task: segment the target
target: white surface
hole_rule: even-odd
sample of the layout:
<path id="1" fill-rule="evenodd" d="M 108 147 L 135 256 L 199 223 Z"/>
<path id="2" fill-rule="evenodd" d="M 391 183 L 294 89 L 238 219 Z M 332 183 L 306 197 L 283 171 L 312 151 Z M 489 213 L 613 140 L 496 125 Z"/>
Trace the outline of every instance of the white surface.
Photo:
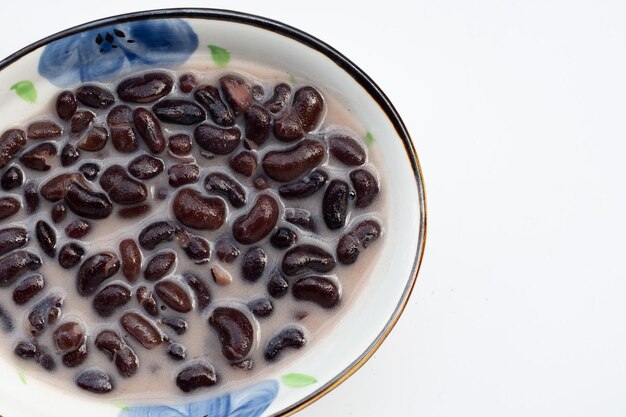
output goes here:
<path id="1" fill-rule="evenodd" d="M 298 416 L 479 416 L 622 416 L 626 411 L 626 318 L 624 256 L 626 228 L 625 166 L 626 108 L 626 4 L 618 1 L 541 1 L 493 2 L 433 1 L 374 8 L 359 2 L 357 7 L 335 1 L 298 2 L 186 1 L 83 2 L 56 1 L 45 4 L 25 0 L 0 4 L 0 55 L 6 55 L 50 33 L 91 19 L 133 10 L 187 5 L 221 7 L 261 14 L 294 25 L 334 45 L 373 77 L 395 104 L 413 136 L 424 168 L 429 206 L 429 232 L 423 268 L 413 296 L 399 324 L 373 359 L 344 384 Z"/>

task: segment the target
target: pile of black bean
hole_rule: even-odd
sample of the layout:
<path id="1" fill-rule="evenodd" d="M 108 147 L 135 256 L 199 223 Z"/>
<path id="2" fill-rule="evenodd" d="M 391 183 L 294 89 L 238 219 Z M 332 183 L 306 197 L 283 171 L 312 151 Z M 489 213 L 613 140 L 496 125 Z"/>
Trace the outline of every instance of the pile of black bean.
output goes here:
<path id="1" fill-rule="evenodd" d="M 322 130 L 326 108 L 324 99 L 317 88 L 280 83 L 268 89 L 242 74 L 224 74 L 215 85 L 199 85 L 191 72 L 177 78 L 168 72 L 151 72 L 122 80 L 114 91 L 103 85 L 89 84 L 58 94 L 55 113 L 32 123 L 25 129 L 9 129 L 0 136 L 0 184 L 5 194 L 0 199 L 0 219 L 8 225 L 0 229 L 0 288 L 11 292 L 14 304 L 25 310 L 25 326 L 13 325 L 6 331 L 24 331 L 14 346 L 14 354 L 53 372 L 60 362 L 67 368 L 80 368 L 74 379 L 79 387 L 98 394 L 114 390 L 117 376 L 102 369 L 87 366 L 90 355 L 107 355 L 121 378 L 131 378 L 140 369 L 142 350 L 160 349 L 178 364 L 175 383 L 184 393 L 219 383 L 220 375 L 215 366 L 202 358 L 186 358 L 187 347 L 175 339 L 188 331 L 187 314 L 203 314 L 207 336 L 219 338 L 226 363 L 244 370 L 255 366 L 251 357 L 261 320 L 271 315 L 277 303 L 286 296 L 327 309 L 335 308 L 342 299 L 340 280 L 333 272 L 336 266 L 356 263 L 361 252 L 381 235 L 381 222 L 367 209 L 379 195 L 379 182 L 362 142 L 346 130 Z M 78 295 L 90 299 L 95 313 L 103 319 L 115 317 L 107 329 L 90 329 L 90 324 L 80 318 L 63 316 L 64 305 L 75 293 L 72 287 L 65 292 L 49 291 L 43 265 L 53 261 L 68 271 L 68 281 Z M 105 251 L 89 249 L 90 232 L 98 222 L 113 218 L 142 225 L 135 237 L 122 239 Z M 277 361 L 285 349 L 300 349 L 307 343 L 307 331 L 295 318 L 261 346 L 265 362 Z M 264 287 L 265 295 L 236 304 L 222 303 L 215 290 L 236 280 Z M 181 256 L 206 270 L 204 275 L 178 268 Z M 153 218 L 162 204 L 169 205 L 168 217 Z M 240 274 L 231 274 L 226 267 L 240 261 Z M 298 203 L 311 200 L 318 210 L 307 210 Z M 53 343 L 49 345 L 42 337 L 49 327 Z M 21 211 L 22 225 L 11 224 Z M 107 148 L 119 155 L 108 159 Z"/>

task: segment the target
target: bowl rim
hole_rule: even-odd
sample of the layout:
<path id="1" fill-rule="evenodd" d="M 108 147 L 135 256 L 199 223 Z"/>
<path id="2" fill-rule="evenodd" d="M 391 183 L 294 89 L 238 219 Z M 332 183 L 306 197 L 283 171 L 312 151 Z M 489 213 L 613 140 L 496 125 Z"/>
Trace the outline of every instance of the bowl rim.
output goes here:
<path id="1" fill-rule="evenodd" d="M 82 32 L 111 24 L 152 19 L 185 18 L 233 22 L 261 28 L 292 39 L 323 54 L 345 71 L 362 87 L 380 107 L 392 124 L 403 144 L 412 169 L 418 193 L 419 205 L 421 210 L 417 251 L 408 281 L 402 295 L 391 316 L 383 329 L 361 355 L 334 377 L 312 393 L 274 414 L 274 417 L 285 417 L 293 415 L 323 397 L 344 382 L 364 365 L 375 353 L 393 329 L 405 309 L 416 282 L 423 258 L 427 232 L 427 210 L 425 188 L 422 169 L 412 140 L 404 123 L 394 106 L 378 85 L 360 68 L 336 49 L 323 41 L 299 29 L 279 21 L 252 14 L 226 9 L 204 8 L 165 8 L 126 13 L 86 22 L 58 32 L 28 45 L 0 61 L 0 71 L 32 52 L 57 40 Z"/>

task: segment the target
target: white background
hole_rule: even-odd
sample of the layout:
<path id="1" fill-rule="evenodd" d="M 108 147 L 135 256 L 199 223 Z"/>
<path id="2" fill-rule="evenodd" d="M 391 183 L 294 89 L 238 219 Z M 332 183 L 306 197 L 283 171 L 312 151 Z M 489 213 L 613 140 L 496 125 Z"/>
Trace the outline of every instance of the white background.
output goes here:
<path id="1" fill-rule="evenodd" d="M 618 1 L 419 1 L 366 3 L 331 1 L 131 1 L 4 1 L 0 2 L 0 56 L 4 56 L 51 33 L 93 19 L 135 10 L 180 6 L 222 7 L 259 14 L 294 25 L 332 44 L 362 68 L 383 88 L 399 110 L 413 137 L 423 166 L 429 207 L 429 230 L 422 272 L 407 309 L 391 336 L 369 363 L 342 386 L 298 415 L 303 417 L 322 416 L 451 416 L 509 417 L 518 416 L 622 416 L 626 414 L 626 186 L 626 3 Z"/>

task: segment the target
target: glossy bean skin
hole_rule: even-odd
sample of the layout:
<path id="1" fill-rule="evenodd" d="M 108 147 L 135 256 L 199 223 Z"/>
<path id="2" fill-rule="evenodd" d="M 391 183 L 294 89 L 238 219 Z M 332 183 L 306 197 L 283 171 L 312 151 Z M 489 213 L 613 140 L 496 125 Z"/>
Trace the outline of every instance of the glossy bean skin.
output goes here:
<path id="1" fill-rule="evenodd" d="M 110 360 L 114 361 L 119 372 L 122 376 L 127 378 L 132 376 L 137 372 L 139 365 L 139 359 L 134 351 L 115 331 L 106 329 L 102 331 L 96 336 L 95 343 L 96 348 L 103 352 Z"/>
<path id="2" fill-rule="evenodd" d="M 167 354 L 173 359 L 179 361 L 183 361 L 186 357 L 187 350 L 185 346 L 179 343 L 171 343 L 168 345 Z"/>
<path id="3" fill-rule="evenodd" d="M 196 299 L 197 306 L 199 311 L 202 311 L 208 307 L 211 302 L 212 297 L 211 292 L 207 284 L 203 280 L 193 273 L 188 272 L 183 274 L 183 281 L 190 287 L 194 294 Z"/>
<path id="4" fill-rule="evenodd" d="M 177 240 L 179 244 L 189 258 L 197 264 L 205 263 L 209 261 L 211 254 L 210 245 L 207 240 L 199 236 L 181 230 L 176 234 Z"/>
<path id="5" fill-rule="evenodd" d="M 149 281 L 156 281 L 168 274 L 176 262 L 176 252 L 169 250 L 165 250 L 156 254 L 147 261 L 144 271 L 144 278 Z"/>
<path id="6" fill-rule="evenodd" d="M 194 361 L 185 366 L 178 374 L 176 378 L 176 384 L 181 391 L 188 393 L 203 388 L 211 387 L 218 382 L 218 377 L 212 365 L 204 361 Z"/>
<path id="7" fill-rule="evenodd" d="M 266 285 L 268 293 L 274 298 L 280 298 L 284 297 L 287 293 L 289 288 L 289 284 L 285 278 L 280 271 L 276 270 L 271 273 L 269 277 Z"/>
<path id="8" fill-rule="evenodd" d="M 197 81 L 194 75 L 190 73 L 182 74 L 179 78 L 179 87 L 182 92 L 186 94 L 188 94 L 192 92 L 197 85 Z"/>
<path id="9" fill-rule="evenodd" d="M 293 142 L 304 137 L 305 133 L 300 120 L 294 113 L 287 113 L 281 118 L 275 121 L 273 128 L 273 131 L 276 138 L 284 142 Z"/>
<path id="10" fill-rule="evenodd" d="M 160 174 L 164 169 L 164 161 L 148 154 L 142 154 L 131 160 L 128 165 L 128 170 L 132 176 L 140 180 L 144 180 L 152 178 Z"/>
<path id="11" fill-rule="evenodd" d="M 237 127 L 227 128 L 223 128 L 206 124 L 199 124 L 194 131 L 194 140 L 200 147 L 216 155 L 226 155 L 231 153 L 237 148 L 241 141 L 241 132 Z"/>
<path id="12" fill-rule="evenodd" d="M 314 302 L 324 308 L 329 309 L 335 307 L 340 301 L 341 296 L 339 286 L 332 280 L 325 277 L 312 275 L 301 278 L 296 281 L 292 287 L 292 295 L 298 300 Z"/>
<path id="13" fill-rule="evenodd" d="M 268 298 L 264 297 L 260 297 L 252 300 L 247 303 L 247 306 L 254 315 L 255 317 L 260 318 L 264 318 L 269 317 L 272 313 L 274 308 L 272 302 Z"/>
<path id="14" fill-rule="evenodd" d="M 209 316 L 209 324 L 217 333 L 222 345 L 222 354 L 230 361 L 239 361 L 245 359 L 252 349 L 254 337 L 254 333 L 252 324 L 246 315 L 238 309 L 231 307 L 216 307 Z"/>
<path id="15" fill-rule="evenodd" d="M 95 114 L 90 111 L 78 111 L 71 117 L 70 122 L 70 131 L 72 134 L 79 135 L 84 131 L 91 125 L 95 118 Z"/>
<path id="16" fill-rule="evenodd" d="M 85 163 L 79 167 L 79 171 L 81 172 L 85 179 L 89 180 L 87 181 L 92 181 L 96 179 L 99 173 L 100 169 L 98 165 L 94 163 Z"/>
<path id="17" fill-rule="evenodd" d="M 68 321 L 58 326 L 53 333 L 53 339 L 57 348 L 60 352 L 65 353 L 78 349 L 84 342 L 87 336 L 86 334 L 86 330 L 83 324 L 75 321 Z"/>
<path id="18" fill-rule="evenodd" d="M 84 248 L 78 244 L 74 242 L 64 244 L 59 252 L 58 261 L 60 266 L 65 269 L 70 269 L 79 264 L 85 252 Z"/>
<path id="19" fill-rule="evenodd" d="M 20 163 L 25 167 L 38 171 L 46 171 L 50 170 L 51 166 L 49 163 L 57 154 L 57 150 L 54 144 L 46 142 L 27 149 L 19 158 Z"/>
<path id="20" fill-rule="evenodd" d="M 42 120 L 31 123 L 27 128 L 27 137 L 30 139 L 52 139 L 60 137 L 63 133 L 63 128 L 55 122 L 48 120 Z"/>
<path id="21" fill-rule="evenodd" d="M 378 181 L 374 175 L 370 171 L 363 169 L 358 169 L 350 172 L 350 179 L 356 193 L 355 207 L 362 208 L 368 207 L 375 199 L 379 192 L 379 186 Z"/>
<path id="22" fill-rule="evenodd" d="M 92 191 L 74 181 L 68 188 L 65 197 L 65 203 L 72 211 L 80 216 L 90 219 L 102 219 L 108 217 L 111 213 L 113 209 L 112 204 L 106 195 L 102 193 Z"/>
<path id="23" fill-rule="evenodd" d="M 356 225 L 352 230 L 342 236 L 337 243 L 336 252 L 338 261 L 345 265 L 350 265 L 356 262 L 360 254 L 361 248 L 366 249 L 370 243 L 379 238 L 382 230 L 380 224 L 374 220 L 365 220 Z"/>
<path id="24" fill-rule="evenodd" d="M 141 344 L 146 349 L 150 350 L 160 345 L 163 341 L 163 337 L 162 335 L 154 323 L 137 312 L 128 312 L 121 317 L 120 322 L 123 328 Z"/>
<path id="25" fill-rule="evenodd" d="M 228 236 L 222 236 L 216 241 L 215 245 L 215 249 L 218 259 L 223 262 L 228 263 L 233 263 L 240 254 L 240 250 L 232 241 Z"/>
<path id="26" fill-rule="evenodd" d="M 359 166 L 364 164 L 367 159 L 366 151 L 357 139 L 343 132 L 332 132 L 326 136 L 330 154 L 345 165 L 350 166 Z"/>
<path id="27" fill-rule="evenodd" d="M 90 368 L 78 374 L 76 381 L 77 386 L 84 390 L 88 391 L 95 394 L 105 394 L 114 390 L 115 386 L 113 378 L 103 370 L 95 368 Z"/>
<path id="28" fill-rule="evenodd" d="M 270 242 L 272 246 L 278 249 L 284 249 L 288 248 L 292 246 L 297 242 L 298 238 L 297 234 L 291 229 L 287 227 L 278 227 L 274 232 L 270 238 Z"/>
<path id="29" fill-rule="evenodd" d="M 190 163 L 186 164 L 179 164 L 171 166 L 168 171 L 169 178 L 169 182 L 170 186 L 175 187 L 179 187 L 183 185 L 193 184 L 198 181 L 200 169 L 195 163 Z"/>
<path id="30" fill-rule="evenodd" d="M 252 103 L 251 87 L 245 80 L 235 75 L 228 75 L 220 78 L 220 85 L 227 102 L 233 110 L 236 115 L 246 111 Z"/>
<path id="31" fill-rule="evenodd" d="M 221 98 L 218 89 L 209 85 L 204 85 L 197 88 L 194 94 L 195 99 L 208 111 L 213 121 L 220 126 L 232 126 L 235 122 L 235 118 L 232 111 Z"/>
<path id="32" fill-rule="evenodd" d="M 25 228 L 21 227 L 8 227 L 0 230 L 0 256 L 10 252 L 16 249 L 22 248 L 28 244 L 30 239 L 28 232 Z"/>
<path id="33" fill-rule="evenodd" d="M 248 250 L 244 256 L 242 264 L 242 278 L 251 282 L 255 282 L 259 280 L 263 274 L 264 271 L 267 264 L 267 256 L 261 248 L 257 247 Z"/>
<path id="34" fill-rule="evenodd" d="M 256 105 L 251 105 L 245 113 L 244 118 L 246 127 L 245 134 L 246 139 L 252 141 L 257 146 L 262 146 L 267 140 L 271 130 L 272 118 L 268 111 L 263 107 Z"/>
<path id="35" fill-rule="evenodd" d="M 139 203 L 145 201 L 148 194 L 147 187 L 141 182 L 129 176 L 121 165 L 112 165 L 105 170 L 100 177 L 99 182 L 102 188 L 113 202 L 120 204 L 129 205 Z"/>
<path id="36" fill-rule="evenodd" d="M 28 329 L 31 335 L 36 337 L 42 334 L 47 327 L 56 323 L 61 314 L 61 309 L 64 303 L 64 298 L 62 295 L 54 293 L 46 297 L 34 305 L 27 317 L 28 325 Z"/>
<path id="37" fill-rule="evenodd" d="M 88 354 L 88 349 L 87 338 L 84 338 L 82 344 L 76 349 L 66 353 L 62 357 L 62 361 L 65 366 L 69 368 L 74 368 L 79 366 L 83 364 L 87 358 Z"/>
<path id="38" fill-rule="evenodd" d="M 78 106 L 75 95 L 69 91 L 62 91 L 57 97 L 55 105 L 57 114 L 59 118 L 65 121 L 69 120 L 76 111 Z"/>
<path id="39" fill-rule="evenodd" d="M 225 203 L 219 198 L 204 196 L 199 192 L 190 188 L 184 188 L 177 192 L 173 200 L 173 210 L 175 218 L 184 225 L 191 228 L 201 230 L 215 230 L 220 228 L 225 222 L 227 211 Z"/>
<path id="40" fill-rule="evenodd" d="M 23 305 L 29 302 L 45 288 L 46 284 L 44 276 L 38 273 L 35 273 L 27 276 L 20 280 L 13 290 L 12 299 L 18 305 Z"/>
<path id="41" fill-rule="evenodd" d="M 94 309 L 100 316 L 105 318 L 111 316 L 115 311 L 124 306 L 131 300 L 131 290 L 126 286 L 119 284 L 111 284 L 99 291 L 95 296 L 92 304 Z"/>
<path id="42" fill-rule="evenodd" d="M 193 307 L 192 301 L 187 291 L 183 287 L 182 285 L 174 281 L 175 280 L 162 280 L 156 283 L 154 288 L 156 293 L 164 303 L 175 311 L 182 313 L 187 313 L 191 311 Z"/>
<path id="43" fill-rule="evenodd" d="M 254 173 L 257 167 L 257 159 L 254 153 L 247 151 L 243 151 L 232 157 L 229 161 L 229 164 L 232 170 L 238 173 L 247 177 L 251 177 Z"/>
<path id="44" fill-rule="evenodd" d="M 77 173 L 64 173 L 56 176 L 43 183 L 41 187 L 40 193 L 46 200 L 54 202 L 61 200 L 65 197 L 69 188 L 74 182 L 81 183 L 82 181 L 81 175 Z"/>
<path id="45" fill-rule="evenodd" d="M 77 274 L 77 289 L 80 295 L 85 296 L 89 296 L 94 294 L 99 286 L 105 281 L 117 273 L 120 267 L 120 262 L 118 256 L 112 252 L 100 252 L 86 259 L 81 265 Z"/>
<path id="46" fill-rule="evenodd" d="M 61 164 L 65 167 L 70 166 L 77 162 L 81 155 L 80 150 L 76 149 L 72 144 L 66 144 L 62 149 L 60 156 Z"/>
<path id="47" fill-rule="evenodd" d="M 336 230 L 344 227 L 347 215 L 348 209 L 349 188 L 348 184 L 340 180 L 334 180 L 329 183 L 324 194 L 322 202 L 322 212 L 323 218 L 327 226 L 331 230 Z"/>
<path id="48" fill-rule="evenodd" d="M 162 129 L 156 117 L 152 112 L 143 108 L 136 108 L 133 113 L 133 118 L 135 126 L 137 130 L 149 149 L 154 154 L 160 154 L 165 148 L 166 144 Z"/>
<path id="49" fill-rule="evenodd" d="M 177 156 L 184 156 L 190 154 L 193 148 L 192 140 L 190 136 L 186 134 L 176 134 L 168 138 L 168 147 L 171 153 Z"/>
<path id="50" fill-rule="evenodd" d="M 314 194 L 324 186 L 328 179 L 328 174 L 322 170 L 315 170 L 306 176 L 294 182 L 283 185 L 279 188 L 279 193 L 281 197 L 288 199 L 292 199 L 305 198 Z"/>
<path id="51" fill-rule="evenodd" d="M 157 100 L 169 94 L 172 90 L 174 82 L 168 74 L 161 72 L 152 72 L 125 79 L 120 83 L 118 83 L 117 92 L 121 100 L 134 103 L 149 103 Z"/>
<path id="52" fill-rule="evenodd" d="M 163 122 L 182 125 L 191 125 L 202 122 L 206 119 L 206 113 L 200 106 L 188 100 L 176 99 L 167 99 L 160 101 L 152 107 L 152 110 L 159 120 Z"/>
<path id="53" fill-rule="evenodd" d="M 301 122 L 304 131 L 309 132 L 313 130 L 318 124 L 323 113 L 324 101 L 320 93 L 313 87 L 307 86 L 299 89 L 295 92 L 291 108 L 293 113 L 297 116 Z"/>
<path id="54" fill-rule="evenodd" d="M 265 172 L 269 177 L 277 181 L 284 182 L 292 181 L 301 177 L 307 172 L 314 168 L 321 163 L 325 156 L 325 149 L 323 144 L 317 140 L 305 139 L 294 146 L 285 150 L 271 151 L 264 156 L 262 161 L 262 165 Z"/>
<path id="55" fill-rule="evenodd" d="M 0 197 L 0 220 L 8 218 L 12 216 L 18 212 L 21 206 L 20 202 L 16 199 L 12 197 Z"/>
<path id="56" fill-rule="evenodd" d="M 172 329 L 177 335 L 181 335 L 185 334 L 188 328 L 188 324 L 183 318 L 177 317 L 165 317 L 159 321 L 165 325 Z"/>
<path id="57" fill-rule="evenodd" d="M 84 220 L 75 220 L 66 225 L 65 232 L 67 236 L 74 239 L 78 239 L 82 238 L 88 234 L 91 229 L 90 223 Z"/>
<path id="58" fill-rule="evenodd" d="M 54 205 L 51 210 L 51 217 L 52 221 L 56 224 L 60 223 L 66 219 L 67 215 L 67 206 L 63 203 L 61 202 Z"/>
<path id="59" fill-rule="evenodd" d="M 121 259 L 121 263 L 122 271 L 128 282 L 133 283 L 137 281 L 141 272 L 142 254 L 135 240 L 133 239 L 123 239 L 119 245 L 119 251 Z"/>
<path id="60" fill-rule="evenodd" d="M 10 286 L 19 278 L 29 271 L 33 271 L 39 269 L 42 264 L 41 258 L 29 251 L 20 249 L 21 250 L 14 251 L 0 258 L 0 288 Z"/>
<path id="61" fill-rule="evenodd" d="M 172 240 L 177 228 L 173 223 L 165 221 L 157 221 L 143 228 L 139 235 L 138 240 L 141 247 L 145 249 L 152 250 L 160 243 Z"/>
<path id="62" fill-rule="evenodd" d="M 11 166 L 3 173 L 0 179 L 0 186 L 4 191 L 8 191 L 18 187 L 22 185 L 24 181 L 24 174 L 22 170 L 19 166 Z"/>
<path id="63" fill-rule="evenodd" d="M 246 244 L 252 244 L 259 241 L 268 235 L 273 229 L 278 221 L 279 213 L 279 207 L 277 202 L 273 197 L 263 194 L 258 196 L 254 204 L 248 212 L 237 218 L 233 224 L 232 230 L 233 236 L 239 243 Z"/>
<path id="64" fill-rule="evenodd" d="M 9 161 L 26 146 L 26 134 L 23 130 L 17 129 L 9 129 L 0 136 L 0 168 L 6 166 Z"/>
<path id="65" fill-rule="evenodd" d="M 41 220 L 36 223 L 35 230 L 36 237 L 44 253 L 50 257 L 56 257 L 56 245 L 57 239 L 55 229 L 46 222 Z"/>
<path id="66" fill-rule="evenodd" d="M 120 126 L 116 127 L 111 127 L 111 141 L 116 150 L 120 152 L 127 153 L 133 153 L 138 149 L 139 145 L 135 131 L 131 126 Z"/>
<path id="67" fill-rule="evenodd" d="M 306 271 L 312 271 L 322 273 L 326 273 L 332 271 L 336 263 L 332 255 L 320 247 L 308 244 L 304 244 L 295 247 L 286 252 L 282 261 L 282 269 L 285 274 L 289 276 L 293 276 Z"/>
<path id="68" fill-rule="evenodd" d="M 264 104 L 267 109 L 273 114 L 277 114 L 283 111 L 283 110 L 288 104 L 291 93 L 291 88 L 288 84 L 280 83 L 275 86 L 273 96 L 268 100 Z"/>
<path id="69" fill-rule="evenodd" d="M 205 179 L 204 188 L 210 193 L 214 193 L 225 197 L 233 207 L 240 208 L 244 206 L 247 200 L 245 191 L 241 184 L 233 178 L 225 174 L 218 172 L 214 172 L 207 175 Z"/>
<path id="70" fill-rule="evenodd" d="M 159 315 L 158 305 L 154 297 L 152 292 L 146 286 L 142 286 L 137 289 L 136 296 L 138 302 L 144 309 L 148 314 L 155 317 Z"/>
<path id="71" fill-rule="evenodd" d="M 91 128 L 87 134 L 84 140 L 78 144 L 78 148 L 82 150 L 92 152 L 96 152 L 102 150 L 106 145 L 109 139 L 109 134 L 106 128 L 100 126 L 96 126 Z"/>
<path id="72" fill-rule="evenodd" d="M 88 107 L 99 109 L 104 109 L 110 107 L 114 103 L 115 99 L 112 93 L 105 88 L 94 85 L 83 85 L 76 90 L 76 96 L 79 102 Z"/>
<path id="73" fill-rule="evenodd" d="M 276 335 L 270 339 L 265 348 L 264 355 L 265 360 L 269 362 L 274 362 L 280 359 L 281 354 L 286 348 L 301 349 L 306 343 L 306 338 L 302 329 L 296 326 L 289 326 L 284 328 Z"/>
<path id="74" fill-rule="evenodd" d="M 38 185 L 36 181 L 32 179 L 26 181 L 23 188 L 24 196 L 24 205 L 25 209 L 28 214 L 32 214 L 36 212 L 39 208 L 40 204 L 40 199 L 38 191 Z"/>

